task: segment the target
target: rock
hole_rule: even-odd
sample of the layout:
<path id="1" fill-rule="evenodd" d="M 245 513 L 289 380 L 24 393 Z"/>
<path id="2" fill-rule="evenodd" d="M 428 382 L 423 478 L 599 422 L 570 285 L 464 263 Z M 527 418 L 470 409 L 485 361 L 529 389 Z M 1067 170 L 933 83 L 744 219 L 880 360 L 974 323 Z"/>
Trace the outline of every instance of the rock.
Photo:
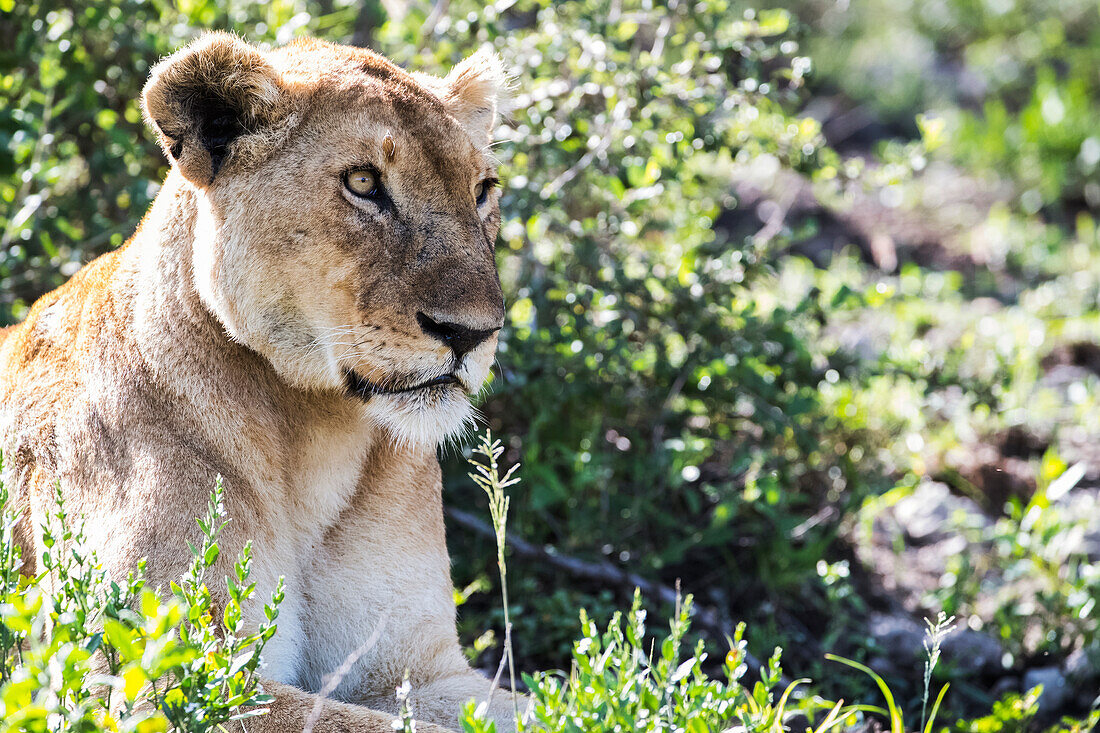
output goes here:
<path id="1" fill-rule="evenodd" d="M 1044 687 L 1039 700 L 1039 708 L 1045 717 L 1055 714 L 1069 702 L 1071 695 L 1071 689 L 1059 667 L 1051 666 L 1031 669 L 1026 671 L 1023 678 L 1023 690 L 1028 691 L 1040 684 Z"/>
<path id="2" fill-rule="evenodd" d="M 1078 686 L 1093 682 L 1100 682 L 1100 646 L 1089 649 L 1078 649 L 1069 655 L 1063 662 L 1062 670 L 1069 683 Z"/>
<path id="3" fill-rule="evenodd" d="M 1100 561 L 1100 529 L 1086 532 L 1082 540 L 1081 545 L 1083 554 L 1092 562 Z"/>
<path id="4" fill-rule="evenodd" d="M 894 669 L 905 669 L 910 667 L 924 654 L 923 643 L 925 632 L 923 626 L 908 616 L 900 615 L 872 614 L 869 620 L 869 633 L 881 648 L 887 665 Z"/>
<path id="5" fill-rule="evenodd" d="M 1090 648 L 1076 650 L 1063 661 L 1062 672 L 1067 682 L 1075 693 L 1077 705 L 1083 708 L 1089 708 L 1095 703 L 1100 702 L 1100 646 L 1094 646 Z"/>
<path id="6" fill-rule="evenodd" d="M 1031 428 L 1021 425 L 1013 425 L 1000 433 L 994 438 L 1001 452 L 1005 456 L 1025 459 L 1042 456 L 1050 446 L 1050 440 L 1037 435 Z"/>
<path id="7" fill-rule="evenodd" d="M 995 700 L 999 700 L 1009 693 L 1019 693 L 1021 681 L 1019 677 L 1011 676 L 1007 676 L 998 680 L 990 689 L 989 696 Z"/>
<path id="8" fill-rule="evenodd" d="M 882 661 L 886 667 L 901 671 L 921 667 L 926 656 L 925 642 L 928 638 L 926 627 L 911 617 L 904 615 L 873 614 L 869 621 L 869 632 L 882 650 Z M 958 671 L 970 677 L 998 675 L 1004 672 L 1002 660 L 1005 653 L 1003 646 L 994 638 L 984 633 L 962 627 L 948 634 L 941 643 L 941 663 L 950 664 Z"/>
<path id="9" fill-rule="evenodd" d="M 912 494 L 898 501 L 893 508 L 894 516 L 911 543 L 917 545 L 927 545 L 947 538 L 954 530 L 953 518 L 965 516 L 966 524 L 981 526 L 990 523 L 976 502 L 968 498 L 954 495 L 945 484 L 926 480 L 916 487 Z"/>
<path id="10" fill-rule="evenodd" d="M 999 641 L 987 634 L 967 628 L 960 628 L 946 636 L 941 645 L 943 657 L 960 669 L 976 674 L 992 674 L 1002 672 L 1005 650 Z"/>
<path id="11" fill-rule="evenodd" d="M 1068 365 L 1086 369 L 1094 374 L 1100 375 L 1100 344 L 1084 341 L 1078 341 L 1058 346 L 1046 355 L 1041 361 L 1041 365 L 1047 372 L 1058 366 Z"/>

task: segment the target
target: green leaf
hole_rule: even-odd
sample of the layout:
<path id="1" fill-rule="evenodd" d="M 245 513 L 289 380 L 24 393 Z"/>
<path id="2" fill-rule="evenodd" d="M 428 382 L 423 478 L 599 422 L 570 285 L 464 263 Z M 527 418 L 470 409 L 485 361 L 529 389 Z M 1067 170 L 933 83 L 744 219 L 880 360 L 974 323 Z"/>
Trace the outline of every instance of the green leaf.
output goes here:
<path id="1" fill-rule="evenodd" d="M 941 689 L 937 697 L 931 710 L 927 721 L 923 733 L 932 733 L 932 729 L 940 707 L 946 693 L 949 688 L 950 684 L 944 684 Z"/>
<path id="2" fill-rule="evenodd" d="M 896 704 L 891 691 L 883 679 L 870 668 L 862 664 L 846 658 L 831 654 L 825 654 L 827 659 L 841 663 L 865 673 L 873 679 L 885 698 L 889 715 L 891 733 L 905 733 L 904 724 L 901 711 Z"/>
<path id="3" fill-rule="evenodd" d="M 783 34 L 788 30 L 790 22 L 790 14 L 787 10 L 780 8 L 774 9 L 763 9 L 759 11 L 759 31 L 761 35 L 770 36 Z"/>

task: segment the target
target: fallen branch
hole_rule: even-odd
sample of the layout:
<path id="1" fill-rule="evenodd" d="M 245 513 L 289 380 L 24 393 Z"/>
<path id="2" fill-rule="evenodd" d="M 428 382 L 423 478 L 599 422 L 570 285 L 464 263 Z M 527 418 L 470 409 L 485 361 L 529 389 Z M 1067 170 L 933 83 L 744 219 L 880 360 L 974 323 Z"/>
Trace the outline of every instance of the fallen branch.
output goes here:
<path id="1" fill-rule="evenodd" d="M 650 580 L 636 573 L 627 572 L 606 561 L 590 561 L 548 551 L 508 532 L 507 545 L 515 555 L 528 559 L 534 559 L 577 577 L 622 587 L 628 590 L 636 588 L 645 596 L 675 606 L 680 595 L 676 589 Z M 733 639 L 734 629 L 720 618 L 716 610 L 697 602 L 693 605 L 692 626 L 704 630 L 721 639 Z M 457 524 L 465 529 L 486 537 L 495 538 L 495 531 L 490 525 L 473 514 L 454 507 L 447 507 L 446 513 Z M 760 660 L 746 650 L 744 660 L 751 670 L 765 667 Z M 791 681 L 785 675 L 780 678 L 780 685 L 785 688 Z"/>

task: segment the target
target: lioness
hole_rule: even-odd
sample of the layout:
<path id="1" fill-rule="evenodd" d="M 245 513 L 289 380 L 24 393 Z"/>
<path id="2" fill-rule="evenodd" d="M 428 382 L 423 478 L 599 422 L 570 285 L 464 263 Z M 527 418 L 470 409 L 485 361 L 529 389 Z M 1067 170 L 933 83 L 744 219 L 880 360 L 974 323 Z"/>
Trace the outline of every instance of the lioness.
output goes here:
<path id="1" fill-rule="evenodd" d="M 144 113 L 173 167 L 138 230 L 125 246 L 96 260 L 34 305 L 25 321 L 3 333 L 0 354 L 4 479 L 24 517 L 17 534 L 27 559 L 43 552 L 40 529 L 58 482 L 73 514 L 84 514 L 90 542 L 112 575 L 121 576 L 146 557 L 150 585 L 166 587 L 188 564 L 186 547 L 217 476 L 223 476 L 230 523 L 223 534 L 223 571 L 248 539 L 255 541 L 253 576 L 261 599 L 285 576 L 286 591 L 277 634 L 265 650 L 265 689 L 276 696 L 269 715 L 247 720 L 249 731 L 302 731 L 325 677 L 382 626 L 377 643 L 355 662 L 323 709 L 315 731 L 390 731 L 397 686 L 408 669 L 413 709 L 425 732 L 454 728 L 463 702 L 488 697 L 490 682 L 469 668 L 457 640 L 435 446 L 470 420 L 469 394 L 481 388 L 490 368 L 505 312 L 494 257 L 500 198 L 489 143 L 507 83 L 499 59 L 476 53 L 442 79 L 409 73 L 370 51 L 305 39 L 266 53 L 226 33 L 208 34 L 156 65 L 143 92 Z M 508 694 L 495 694 L 490 713 L 505 730 L 514 728 Z M 258 624 L 262 603 L 249 610 Z"/>

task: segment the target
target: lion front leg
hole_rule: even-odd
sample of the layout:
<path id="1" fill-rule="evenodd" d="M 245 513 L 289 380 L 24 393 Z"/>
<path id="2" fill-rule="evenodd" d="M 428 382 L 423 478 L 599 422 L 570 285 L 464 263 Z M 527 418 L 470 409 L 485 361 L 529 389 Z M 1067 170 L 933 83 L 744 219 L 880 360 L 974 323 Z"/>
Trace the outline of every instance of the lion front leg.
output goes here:
<path id="1" fill-rule="evenodd" d="M 393 733 L 395 717 L 390 714 L 359 705 L 327 699 L 286 684 L 265 680 L 262 685 L 265 691 L 276 699 L 269 705 L 267 714 L 243 720 L 244 728 L 249 733 L 314 733 Z M 417 733 L 447 733 L 453 729 L 417 719 Z"/>
<path id="2" fill-rule="evenodd" d="M 414 714 L 417 718 L 443 725 L 456 726 L 461 710 L 468 701 L 473 700 L 479 705 L 488 700 L 487 717 L 495 722 L 498 733 L 513 733 L 516 729 L 515 709 L 521 717 L 526 710 L 530 700 L 519 692 L 514 706 L 511 691 L 499 688 L 491 689 L 491 682 L 477 672 L 472 670 L 440 679 L 412 690 L 410 697 Z"/>

